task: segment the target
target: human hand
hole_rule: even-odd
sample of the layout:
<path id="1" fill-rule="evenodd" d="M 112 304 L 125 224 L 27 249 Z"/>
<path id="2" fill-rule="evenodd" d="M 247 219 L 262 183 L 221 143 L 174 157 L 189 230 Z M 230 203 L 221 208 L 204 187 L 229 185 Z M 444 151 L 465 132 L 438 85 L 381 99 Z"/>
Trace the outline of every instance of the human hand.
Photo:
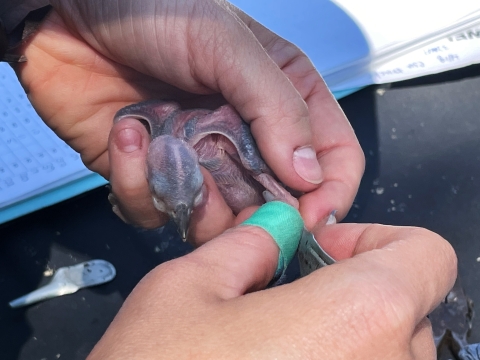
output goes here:
<path id="1" fill-rule="evenodd" d="M 316 228 L 314 232 L 321 245 L 339 261 L 292 283 L 263 290 L 271 280 L 277 266 L 279 250 L 266 231 L 256 226 L 241 226 L 231 229 L 188 255 L 160 265 L 146 276 L 132 292 L 107 331 L 90 355 L 89 360 L 100 359 L 212 358 L 365 359 L 435 359 L 435 348 L 430 324 L 426 316 L 444 297 L 453 284 L 456 274 L 456 258 L 451 246 L 439 236 L 425 229 L 364 224 L 335 224 Z M 279 227 L 288 225 L 279 221 Z M 328 248 L 335 242 L 335 248 Z"/>
<path id="2" fill-rule="evenodd" d="M 169 98 L 191 106 L 214 106 L 226 100 L 233 105 L 250 125 L 263 157 L 282 182 L 293 188 L 307 193 L 300 198 L 300 210 L 309 228 L 336 208 L 340 219 L 346 214 L 356 193 L 364 165 L 362 152 L 351 128 L 340 109 L 311 63 L 299 49 L 274 34 L 228 3 L 210 0 L 194 1 L 63 1 L 52 1 L 55 10 L 23 49 L 28 61 L 18 67 L 19 76 L 35 108 L 50 127 L 80 153 L 86 166 L 109 179 L 122 214 L 131 223 L 150 228 L 162 225 L 167 220 L 154 209 L 144 175 L 144 159 L 149 138 L 139 123 L 120 122 L 112 131 L 111 148 L 108 152 L 108 139 L 114 113 L 125 105 L 152 98 Z M 196 238 L 202 240 L 210 239 L 235 223 L 235 218 L 218 195 L 212 180 L 207 178 L 209 201 L 193 220 Z"/>

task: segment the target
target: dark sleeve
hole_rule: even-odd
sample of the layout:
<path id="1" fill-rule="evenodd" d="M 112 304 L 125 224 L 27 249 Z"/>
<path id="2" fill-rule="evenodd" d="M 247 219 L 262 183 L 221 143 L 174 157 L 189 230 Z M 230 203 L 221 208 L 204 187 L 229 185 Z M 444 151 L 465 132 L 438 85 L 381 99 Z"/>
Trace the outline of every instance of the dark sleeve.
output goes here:
<path id="1" fill-rule="evenodd" d="M 49 0 L 2 0 L 0 3 L 0 18 L 3 23 L 8 34 L 15 29 L 27 16 L 31 11 L 36 10 L 49 5 Z"/>
<path id="2" fill-rule="evenodd" d="M 0 61 L 14 62 L 25 61 L 24 57 L 15 54 L 15 48 L 36 31 L 43 19 L 51 9 L 51 6 L 41 6 L 48 1 L 42 0 L 30 0 L 26 1 L 19 1 L 20 4 L 11 5 L 12 1 L 7 4 L 0 4 Z"/>

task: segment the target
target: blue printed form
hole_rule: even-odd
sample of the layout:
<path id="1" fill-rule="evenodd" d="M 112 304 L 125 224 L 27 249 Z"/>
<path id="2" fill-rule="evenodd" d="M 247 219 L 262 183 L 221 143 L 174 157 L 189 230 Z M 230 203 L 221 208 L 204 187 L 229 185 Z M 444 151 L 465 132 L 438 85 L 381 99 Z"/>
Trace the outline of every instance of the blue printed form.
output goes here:
<path id="1" fill-rule="evenodd" d="M 43 122 L 35 112 L 17 78 L 10 66 L 4 63 L 0 63 L 0 223 L 73 196 L 107 182 L 104 179 L 88 170 L 83 164 L 79 155 L 53 133 Z"/>

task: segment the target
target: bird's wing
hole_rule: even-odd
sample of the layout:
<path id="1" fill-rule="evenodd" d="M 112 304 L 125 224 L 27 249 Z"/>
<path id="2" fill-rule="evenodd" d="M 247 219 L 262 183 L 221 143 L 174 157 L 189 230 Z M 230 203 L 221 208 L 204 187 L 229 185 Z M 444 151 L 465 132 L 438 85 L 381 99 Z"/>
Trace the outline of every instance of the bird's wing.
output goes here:
<path id="1" fill-rule="evenodd" d="M 275 179 L 273 174 L 262 158 L 248 126 L 231 105 L 224 105 L 218 109 L 205 115 L 190 119 L 185 125 L 185 139 L 193 147 L 202 139 L 206 136 L 212 134 L 220 134 L 227 138 L 233 145 L 237 151 L 229 151 L 230 157 L 241 164 L 259 183 L 263 185 L 270 194 L 270 198 L 286 202 L 297 208 L 298 208 L 298 201 Z"/>
<path id="2" fill-rule="evenodd" d="M 143 122 L 147 127 L 151 135 L 152 139 L 162 135 L 170 135 L 184 140 L 194 129 L 191 128 L 198 118 L 202 117 L 212 112 L 211 110 L 202 109 L 182 110 L 179 104 L 173 101 L 153 100 L 150 100 L 127 106 L 118 111 L 114 118 L 114 123 L 126 118 L 133 118 Z"/>
<path id="3" fill-rule="evenodd" d="M 262 173 L 272 173 L 263 160 L 251 134 L 249 126 L 245 123 L 237 112 L 229 105 L 225 105 L 206 115 L 191 120 L 185 124 L 185 129 L 186 141 L 193 146 L 206 136 L 212 134 L 219 134 L 227 138 L 233 144 L 236 149 L 236 153 L 228 154 L 235 160 L 239 160 L 245 169 L 254 175 L 258 175 Z"/>
<path id="4" fill-rule="evenodd" d="M 180 107 L 176 102 L 157 100 L 149 100 L 146 101 L 130 105 L 123 108 L 117 112 L 114 118 L 114 123 L 126 118 L 133 118 L 143 122 L 146 126 L 150 133 L 152 138 L 155 138 L 161 135 L 168 134 L 173 134 L 172 129 L 176 117 L 175 115 L 181 111 Z"/>

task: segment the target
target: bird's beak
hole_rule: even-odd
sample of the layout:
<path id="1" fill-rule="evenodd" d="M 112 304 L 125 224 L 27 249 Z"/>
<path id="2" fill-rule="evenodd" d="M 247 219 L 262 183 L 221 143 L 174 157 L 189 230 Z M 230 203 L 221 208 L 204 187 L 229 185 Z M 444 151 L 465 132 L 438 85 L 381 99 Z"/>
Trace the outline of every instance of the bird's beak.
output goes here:
<path id="1" fill-rule="evenodd" d="M 189 225 L 190 221 L 191 209 L 185 204 L 181 204 L 177 205 L 173 214 L 172 217 L 178 228 L 179 233 L 182 238 L 183 241 L 185 242 L 187 238 Z"/>

